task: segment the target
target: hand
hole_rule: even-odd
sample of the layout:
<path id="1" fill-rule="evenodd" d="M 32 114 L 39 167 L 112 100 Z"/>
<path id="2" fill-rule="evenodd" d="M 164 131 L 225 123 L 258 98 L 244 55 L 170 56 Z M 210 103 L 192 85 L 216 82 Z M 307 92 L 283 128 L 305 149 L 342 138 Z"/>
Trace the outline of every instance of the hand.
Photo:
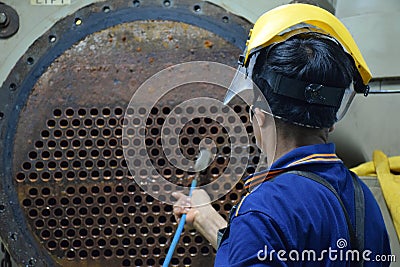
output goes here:
<path id="1" fill-rule="evenodd" d="M 187 214 L 186 221 L 186 225 L 193 228 L 193 227 L 198 231 L 211 243 L 214 248 L 217 248 L 217 233 L 219 229 L 226 227 L 227 223 L 223 217 L 213 208 L 211 204 L 211 200 L 209 196 L 205 190 L 197 189 L 193 191 L 192 197 L 189 197 L 179 192 L 172 193 L 172 196 L 178 200 L 174 206 L 173 212 L 178 222 L 182 215 L 183 214 Z"/>
<path id="2" fill-rule="evenodd" d="M 178 222 L 183 214 L 187 214 L 186 220 L 186 224 L 190 227 L 194 228 L 194 222 L 198 219 L 204 215 L 208 214 L 209 209 L 214 210 L 210 203 L 211 201 L 208 195 L 205 190 L 195 189 L 192 194 L 192 197 L 187 196 L 180 192 L 173 192 L 172 196 L 178 200 L 174 205 L 173 211 L 176 219 Z"/>

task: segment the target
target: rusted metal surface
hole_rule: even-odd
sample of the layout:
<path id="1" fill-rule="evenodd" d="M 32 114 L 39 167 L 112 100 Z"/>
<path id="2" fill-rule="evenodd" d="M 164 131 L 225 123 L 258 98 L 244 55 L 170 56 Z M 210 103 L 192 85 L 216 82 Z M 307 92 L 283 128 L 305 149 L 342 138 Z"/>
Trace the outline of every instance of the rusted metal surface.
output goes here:
<path id="1" fill-rule="evenodd" d="M 67 51 L 52 64 L 35 85 L 27 104 L 21 114 L 20 122 L 15 139 L 15 160 L 16 186 L 32 231 L 45 249 L 63 266 L 74 264 L 81 261 L 92 262 L 108 260 L 112 264 L 157 265 L 162 258 L 176 224 L 171 213 L 171 207 L 154 200 L 146 201 L 146 194 L 134 185 L 123 159 L 121 139 L 124 109 L 135 90 L 147 77 L 172 64 L 199 59 L 205 60 L 234 62 L 239 51 L 212 33 L 183 23 L 157 21 L 127 23 L 90 35 Z M 152 115 L 148 120 L 149 152 L 158 168 L 178 183 L 187 184 L 189 180 L 187 174 L 166 164 L 167 160 L 161 156 L 162 151 L 159 144 L 160 128 L 167 113 L 187 95 L 193 96 L 215 94 L 223 95 L 225 89 L 202 85 L 197 87 L 185 86 L 166 96 L 159 107 L 153 108 Z M 196 258 L 213 255 L 212 248 L 196 233 L 185 233 L 177 253 L 186 255 L 184 259 L 174 258 L 180 264 L 195 264 Z M 224 136 L 220 127 L 197 122 L 196 126 L 188 124 L 187 129 L 194 136 L 200 136 L 198 130 L 205 131 L 201 135 L 211 135 L 211 128 L 215 136 Z M 190 147 L 193 141 L 180 139 L 186 149 L 183 154 L 194 157 L 194 152 Z M 208 172 L 218 174 L 225 164 L 215 165 Z M 233 202 L 228 200 L 220 211 L 226 215 Z M 221 146 L 226 145 L 226 138 L 218 141 Z M 160 252 L 152 252 L 154 247 L 160 248 Z M 152 225 L 154 232 L 149 228 L 143 224 Z M 142 170 L 137 170 L 136 175 L 140 175 Z M 203 240 L 196 243 L 192 239 Z"/>
<path id="2" fill-rule="evenodd" d="M 37 255 L 48 255 L 47 259 L 32 258 L 29 265 L 42 264 L 68 266 L 97 266 L 107 264 L 114 266 L 156 266 L 162 263 L 176 227 L 176 223 L 172 213 L 172 206 L 164 204 L 143 192 L 133 179 L 133 175 L 145 175 L 140 168 L 131 173 L 123 156 L 122 127 L 127 104 L 135 91 L 145 80 L 162 69 L 177 63 L 199 60 L 215 61 L 234 66 L 241 50 L 211 31 L 186 23 L 159 19 L 127 22 L 90 34 L 65 51 L 40 73 L 19 114 L 13 137 L 12 163 L 10 180 L 23 216 L 19 219 L 35 242 L 29 245 L 31 249 L 38 248 Z M 194 97 L 211 95 L 216 98 L 222 98 L 226 89 L 207 84 L 181 86 L 163 97 L 151 111 L 147 122 L 147 152 L 158 172 L 174 183 L 187 185 L 193 177 L 191 173 L 174 168 L 168 161 L 160 147 L 161 126 L 170 111 L 189 96 Z M 208 137 L 214 140 L 218 148 L 217 156 L 208 169 L 202 175 L 202 183 L 208 183 L 220 175 L 230 160 L 239 160 L 230 158 L 229 137 L 216 119 L 199 118 L 188 122 L 182 130 L 182 134 L 177 142 L 182 148 L 183 155 L 194 159 L 199 138 Z M 196 231 L 184 231 L 171 264 L 178 266 L 188 265 L 195 266 L 211 264 L 215 253 L 210 244 Z M 243 186 L 240 182 L 229 195 L 212 204 L 225 218 L 243 192 Z M 245 105 L 238 103 L 235 108 L 240 117 L 241 123 L 246 123 L 250 140 L 252 133 Z M 250 165 L 245 174 L 253 172 L 252 166 L 259 161 L 257 149 L 254 144 L 250 149 Z M 218 9 L 202 5 L 197 12 Z M 94 5 L 93 10 L 104 12 L 103 7 Z M 143 151 L 133 150 L 139 160 Z M 145 100 L 136 106 L 137 113 Z M 187 6 L 191 6 L 188 1 L 181 1 Z M 82 10 L 80 18 L 85 23 Z M 20 82 L 15 81 L 16 91 Z M 5 85 L 11 84 L 11 77 Z M 167 193 L 169 188 L 162 188 Z"/>
<path id="3" fill-rule="evenodd" d="M 121 132 L 123 127 L 119 124 L 122 108 L 107 108 L 76 109 L 76 115 L 65 116 L 72 113 L 73 109 L 54 109 L 43 130 L 22 165 L 17 167 L 16 181 L 21 203 L 26 213 L 30 227 L 45 249 L 51 253 L 62 266 L 75 265 L 79 262 L 95 263 L 105 261 L 115 264 L 156 265 L 161 263 L 176 225 L 172 212 L 172 207 L 161 203 L 145 193 L 134 183 L 122 156 Z M 184 149 L 184 154 L 190 158 L 194 154 L 189 145 L 197 135 L 215 138 L 220 147 L 219 156 L 208 169 L 207 177 L 219 176 L 229 155 L 222 131 L 217 124 L 195 120 L 183 130 L 192 134 L 184 134 L 179 141 Z M 177 250 L 178 256 L 173 262 L 180 265 L 187 264 L 194 266 L 205 257 L 211 261 L 214 254 L 212 247 L 197 232 L 185 231 Z M 177 183 L 187 184 L 191 176 L 166 164 L 166 158 L 158 155 L 162 152 L 156 135 L 150 134 L 148 139 L 151 158 L 166 177 L 175 178 Z M 239 184 L 226 198 L 212 204 L 225 218 L 242 193 L 243 184 Z M 149 133 L 158 129 L 158 125 L 149 124 Z M 158 114 L 155 118 L 159 123 L 163 116 Z M 141 175 L 139 168 L 135 175 Z M 171 106 L 162 106 L 166 110 Z M 162 189 L 168 194 L 168 188 Z M 255 164 L 259 161 L 253 158 Z"/>
<path id="4" fill-rule="evenodd" d="M 186 24 L 171 22 L 138 22 L 122 25 L 91 35 L 61 56 L 40 78 L 22 114 L 16 137 L 15 157 L 24 160 L 20 166 L 16 161 L 15 169 L 18 192 L 32 230 L 42 245 L 63 266 L 84 262 L 106 261 L 114 264 L 155 265 L 160 264 L 176 224 L 171 213 L 171 208 L 149 197 L 134 185 L 122 156 L 121 131 L 121 121 L 125 106 L 134 91 L 147 77 L 161 69 L 179 62 L 199 59 L 212 61 L 229 60 L 234 63 L 238 50 L 211 33 Z M 154 107 L 148 120 L 149 144 L 148 151 L 158 168 L 177 183 L 187 184 L 190 178 L 188 174 L 174 168 L 162 157 L 159 143 L 160 127 L 169 110 L 184 99 L 184 95 L 196 96 L 213 94 L 222 97 L 225 89 L 203 85 L 195 87 L 184 86 L 163 99 L 160 107 Z M 229 156 L 229 144 L 218 124 L 203 121 L 190 122 L 185 129 L 186 133 L 178 142 L 185 148 L 184 155 L 192 157 L 196 154 L 191 147 L 195 142 L 194 138 L 200 136 L 212 136 L 221 147 L 220 156 L 208 170 L 209 178 L 220 174 Z M 172 263 L 196 265 L 197 258 L 212 257 L 213 249 L 198 233 L 185 233 L 176 252 L 184 258 L 176 257 Z M 236 191 L 232 192 L 228 199 L 214 204 L 225 217 L 241 193 L 241 184 Z M 241 109 L 243 120 L 247 121 L 245 109 Z M 188 32 L 193 39 L 186 42 Z M 140 170 L 134 175 L 140 175 Z"/>

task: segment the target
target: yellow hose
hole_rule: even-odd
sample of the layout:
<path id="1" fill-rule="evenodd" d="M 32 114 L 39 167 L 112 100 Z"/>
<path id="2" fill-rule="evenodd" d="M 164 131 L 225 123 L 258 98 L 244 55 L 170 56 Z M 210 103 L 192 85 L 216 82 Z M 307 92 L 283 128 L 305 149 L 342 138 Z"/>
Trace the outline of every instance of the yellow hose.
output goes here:
<path id="1" fill-rule="evenodd" d="M 373 154 L 373 161 L 361 164 L 357 167 L 350 169 L 360 176 L 377 176 L 387 205 L 391 215 L 395 229 L 400 240 L 400 156 L 391 157 L 389 158 L 381 151 L 375 150 Z"/>

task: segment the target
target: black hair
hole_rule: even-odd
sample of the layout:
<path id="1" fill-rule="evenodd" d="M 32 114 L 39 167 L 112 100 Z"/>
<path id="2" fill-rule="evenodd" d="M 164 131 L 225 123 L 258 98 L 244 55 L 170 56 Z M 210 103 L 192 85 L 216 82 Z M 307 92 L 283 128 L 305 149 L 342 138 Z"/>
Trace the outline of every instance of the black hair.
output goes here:
<path id="1" fill-rule="evenodd" d="M 308 4 L 316 6 L 319 6 L 315 1 L 311 0 L 292 0 L 294 1 L 290 1 L 289 4 L 293 4 L 297 3 Z"/>
<path id="2" fill-rule="evenodd" d="M 266 75 L 272 71 L 290 78 L 332 87 L 347 88 L 351 83 L 353 79 L 355 69 L 353 60 L 343 49 L 339 44 L 334 41 L 315 33 L 304 33 L 295 36 L 279 44 L 261 49 L 254 66 L 252 79 L 262 92 L 267 100 L 272 113 L 277 116 L 282 117 L 286 122 L 294 124 L 312 125 L 318 128 L 330 128 L 337 120 L 336 115 L 338 108 L 308 103 L 292 98 L 276 94 L 269 89 L 270 87 L 267 81 L 260 77 Z"/>

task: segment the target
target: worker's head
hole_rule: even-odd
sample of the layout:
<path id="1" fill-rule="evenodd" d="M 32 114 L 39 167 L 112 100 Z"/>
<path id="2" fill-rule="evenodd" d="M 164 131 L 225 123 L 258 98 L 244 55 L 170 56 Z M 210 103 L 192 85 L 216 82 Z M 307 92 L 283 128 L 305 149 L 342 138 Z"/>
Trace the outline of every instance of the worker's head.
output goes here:
<path id="1" fill-rule="evenodd" d="M 318 34 L 312 33 L 304 33 L 293 37 L 272 47 L 267 47 L 260 50 L 253 69 L 252 78 L 268 102 L 270 110 L 277 120 L 276 123 L 287 123 L 310 128 L 331 128 L 337 119 L 336 115 L 340 106 L 340 101 L 331 105 L 320 103 L 312 103 L 313 92 L 310 91 L 310 99 L 307 99 L 307 93 L 306 84 L 312 84 L 319 85 L 310 89 L 317 89 L 320 84 L 328 90 L 338 90 L 338 95 L 342 95 L 341 91 L 350 86 L 353 80 L 355 70 L 353 61 L 345 52 L 339 44 Z M 305 99 L 299 99 L 304 96 L 299 97 L 287 95 L 284 90 L 297 90 L 297 81 L 300 81 Z M 272 88 L 275 84 L 276 77 L 289 78 L 285 84 L 281 82 L 281 86 L 289 88 L 282 88 L 282 93 Z M 258 102 L 254 102 L 254 108 L 266 109 L 261 105 L 257 105 Z M 327 96 L 317 95 L 323 103 Z M 307 82 L 302 85 L 301 81 Z M 318 95 L 318 90 L 314 93 Z"/>
<path id="2" fill-rule="evenodd" d="M 277 123 L 284 123 L 311 129 L 328 129 L 345 114 L 356 92 L 368 94 L 368 83 L 371 78 L 370 72 L 358 48 L 350 34 L 343 24 L 329 12 L 316 6 L 304 4 L 290 4 L 271 10 L 263 15 L 258 19 L 249 35 L 244 53 L 239 60 L 240 64 L 239 70 L 247 75 L 237 75 L 225 99 L 226 104 L 237 93 L 250 88 L 254 89 L 254 108 L 262 111 L 266 114 L 270 113 Z M 266 98 L 267 104 L 260 100 L 260 95 Z"/>

